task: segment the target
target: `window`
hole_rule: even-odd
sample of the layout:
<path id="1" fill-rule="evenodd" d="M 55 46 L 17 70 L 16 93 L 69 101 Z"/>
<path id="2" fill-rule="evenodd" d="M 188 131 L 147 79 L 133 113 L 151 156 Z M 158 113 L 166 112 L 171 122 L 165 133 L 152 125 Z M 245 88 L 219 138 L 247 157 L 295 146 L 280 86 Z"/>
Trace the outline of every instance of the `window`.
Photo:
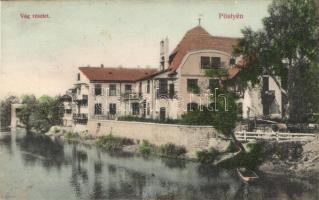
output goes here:
<path id="1" fill-rule="evenodd" d="M 147 103 L 147 115 L 150 115 L 150 103 Z"/>
<path id="2" fill-rule="evenodd" d="M 116 96 L 116 84 L 110 84 L 109 87 L 109 96 Z"/>
<path id="3" fill-rule="evenodd" d="M 97 97 L 97 95 L 101 95 L 102 93 L 102 89 L 101 84 L 95 84 L 95 88 L 94 92 L 95 91 L 94 93 Z"/>
<path id="4" fill-rule="evenodd" d="M 139 94 L 143 93 L 142 92 L 142 82 L 139 82 Z"/>
<path id="5" fill-rule="evenodd" d="M 201 67 L 202 69 L 206 69 L 210 68 L 211 63 L 210 62 L 210 57 L 202 56 L 201 59 Z"/>
<path id="6" fill-rule="evenodd" d="M 193 111 L 198 109 L 198 104 L 196 103 L 188 103 L 187 106 L 187 111 Z"/>
<path id="7" fill-rule="evenodd" d="M 147 92 L 149 95 L 150 91 L 150 80 L 148 80 L 147 83 Z"/>
<path id="8" fill-rule="evenodd" d="M 125 87 L 125 93 L 131 93 L 132 91 L 132 85 L 128 84 L 126 84 Z"/>
<path id="9" fill-rule="evenodd" d="M 96 103 L 94 107 L 95 111 L 94 109 L 94 114 L 97 115 L 101 115 L 102 113 L 102 104 L 100 103 Z"/>
<path id="10" fill-rule="evenodd" d="M 217 68 L 221 67 L 221 58 L 219 57 L 212 57 L 211 59 L 211 63 L 213 68 Z"/>
<path id="11" fill-rule="evenodd" d="M 77 76 L 77 80 L 80 81 L 80 73 L 78 73 Z"/>
<path id="12" fill-rule="evenodd" d="M 109 114 L 111 115 L 115 115 L 116 113 L 116 104 L 114 103 L 110 103 L 109 106 Z"/>
<path id="13" fill-rule="evenodd" d="M 159 91 L 160 95 L 164 95 L 162 94 L 166 95 L 168 91 L 167 90 L 167 80 L 165 79 L 160 79 L 159 82 Z"/>
<path id="14" fill-rule="evenodd" d="M 82 98 L 81 105 L 85 107 L 88 106 L 88 95 L 83 95 Z"/>
<path id="15" fill-rule="evenodd" d="M 187 90 L 188 92 L 192 92 L 198 88 L 198 80 L 196 79 L 187 79 Z"/>
<path id="16" fill-rule="evenodd" d="M 133 103 L 131 104 L 132 106 L 132 115 L 139 115 L 139 103 Z"/>
<path id="17" fill-rule="evenodd" d="M 219 80 L 217 79 L 210 79 L 209 82 L 209 88 L 207 88 L 211 90 L 209 91 L 214 91 L 215 88 L 219 88 Z"/>
<path id="18" fill-rule="evenodd" d="M 174 88 L 174 84 L 169 84 L 169 98 L 174 98 L 175 93 Z"/>
<path id="19" fill-rule="evenodd" d="M 235 58 L 231 58 L 229 62 L 229 65 L 235 65 L 236 63 L 236 59 Z"/>

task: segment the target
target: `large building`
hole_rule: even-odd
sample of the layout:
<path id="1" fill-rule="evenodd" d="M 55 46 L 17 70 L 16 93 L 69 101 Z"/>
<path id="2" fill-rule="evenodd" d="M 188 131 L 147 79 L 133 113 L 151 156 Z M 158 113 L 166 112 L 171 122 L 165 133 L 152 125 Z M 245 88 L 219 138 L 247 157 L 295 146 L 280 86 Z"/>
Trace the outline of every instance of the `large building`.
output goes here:
<path id="1" fill-rule="evenodd" d="M 140 117 L 160 120 L 180 118 L 182 114 L 201 105 L 210 106 L 211 100 L 208 95 L 213 90 L 226 81 L 231 81 L 230 88 L 238 94 L 239 98 L 238 102 L 240 109 L 239 113 L 245 118 L 266 116 L 270 117 L 282 117 L 282 104 L 280 84 L 271 77 L 266 75 L 262 77 L 262 85 L 258 87 L 253 87 L 243 90 L 237 82 L 236 77 L 240 70 L 237 66 L 242 64 L 242 57 L 233 55 L 233 48 L 238 42 L 239 38 L 220 37 L 212 36 L 202 26 L 197 26 L 187 32 L 174 50 L 169 54 L 168 38 L 160 41 L 160 59 L 158 68 L 142 68 L 106 67 L 102 65 L 98 67 L 79 67 L 76 77 L 75 87 L 68 91 L 64 97 L 65 101 L 65 108 L 64 125 L 85 125 L 89 119 L 117 119 L 118 117 L 131 115 Z M 222 76 L 211 77 L 206 75 L 208 70 L 218 70 L 224 72 Z"/>

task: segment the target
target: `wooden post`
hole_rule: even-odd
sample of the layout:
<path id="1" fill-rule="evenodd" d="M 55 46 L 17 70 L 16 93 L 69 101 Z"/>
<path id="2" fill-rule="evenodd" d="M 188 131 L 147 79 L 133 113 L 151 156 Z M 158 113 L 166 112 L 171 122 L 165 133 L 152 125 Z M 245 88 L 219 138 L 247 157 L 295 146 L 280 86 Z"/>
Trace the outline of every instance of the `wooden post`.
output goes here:
<path id="1" fill-rule="evenodd" d="M 244 130 L 243 134 L 244 132 L 244 141 L 247 141 L 246 131 Z"/>

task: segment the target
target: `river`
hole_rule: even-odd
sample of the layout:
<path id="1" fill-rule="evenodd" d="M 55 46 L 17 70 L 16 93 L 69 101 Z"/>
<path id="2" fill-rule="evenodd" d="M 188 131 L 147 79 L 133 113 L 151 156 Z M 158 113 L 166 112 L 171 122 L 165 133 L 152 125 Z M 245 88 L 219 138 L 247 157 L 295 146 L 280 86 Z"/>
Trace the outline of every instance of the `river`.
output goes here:
<path id="1" fill-rule="evenodd" d="M 305 200 L 319 199 L 319 182 L 317 178 L 309 179 L 261 174 L 261 181 L 253 185 L 246 185 L 241 182 L 233 170 L 218 169 L 211 166 L 199 165 L 198 163 L 159 158 L 150 158 L 124 153 L 108 153 L 96 147 L 72 142 L 65 142 L 58 140 L 53 140 L 45 136 L 38 136 L 26 135 L 20 130 L 12 132 L 0 132 L 0 199 L 57 200 L 88 199 L 192 199 L 200 200 L 205 199 L 232 199 L 236 200 L 247 199 L 257 200 L 262 199 L 301 199 Z"/>

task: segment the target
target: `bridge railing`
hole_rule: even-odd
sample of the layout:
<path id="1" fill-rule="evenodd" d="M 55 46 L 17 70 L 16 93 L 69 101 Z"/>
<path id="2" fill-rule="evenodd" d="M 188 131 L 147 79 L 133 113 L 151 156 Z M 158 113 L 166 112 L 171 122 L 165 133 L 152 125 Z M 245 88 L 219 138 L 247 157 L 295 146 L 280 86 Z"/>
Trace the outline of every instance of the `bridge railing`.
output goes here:
<path id="1" fill-rule="evenodd" d="M 266 132 L 258 131 L 254 132 L 242 131 L 237 131 L 239 132 L 235 132 L 235 134 L 236 138 L 240 141 L 247 141 L 263 139 L 266 140 L 286 141 L 310 141 L 314 140 L 319 139 L 319 134 L 311 133 L 293 133 L 273 132 Z"/>

